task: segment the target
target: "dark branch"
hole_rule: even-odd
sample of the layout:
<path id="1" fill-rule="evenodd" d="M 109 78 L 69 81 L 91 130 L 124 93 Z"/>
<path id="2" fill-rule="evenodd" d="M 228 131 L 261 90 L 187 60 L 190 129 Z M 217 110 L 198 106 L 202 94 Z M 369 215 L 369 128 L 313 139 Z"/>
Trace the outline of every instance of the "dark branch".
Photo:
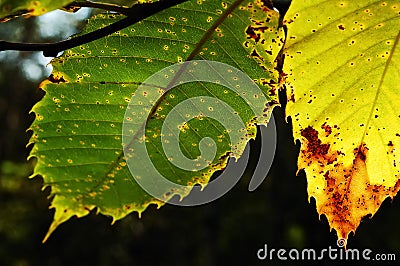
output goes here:
<path id="1" fill-rule="evenodd" d="M 63 8 L 69 10 L 74 10 L 83 7 L 94 8 L 101 9 L 113 12 L 115 12 L 128 16 L 131 14 L 132 10 L 131 8 L 120 6 L 115 4 L 101 3 L 93 2 L 89 1 L 79 2 L 76 1 Z"/>
<path id="2" fill-rule="evenodd" d="M 148 3 L 135 5 L 130 8 L 127 8 L 129 16 L 108 26 L 74 38 L 54 43 L 18 43 L 14 42 L 0 41 L 0 51 L 8 50 L 31 51 L 43 51 L 44 56 L 51 57 L 56 57 L 60 52 L 101 38 L 123 29 L 153 15 L 163 10 L 184 2 L 188 0 L 163 0 L 153 3 Z"/>

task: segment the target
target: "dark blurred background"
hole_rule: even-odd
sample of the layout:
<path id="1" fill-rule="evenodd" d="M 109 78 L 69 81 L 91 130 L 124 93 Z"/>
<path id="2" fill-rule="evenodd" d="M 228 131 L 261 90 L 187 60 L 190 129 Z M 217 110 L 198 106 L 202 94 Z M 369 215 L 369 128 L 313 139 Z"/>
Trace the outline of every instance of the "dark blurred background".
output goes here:
<path id="1" fill-rule="evenodd" d="M 135 213 L 111 226 L 109 217 L 92 214 L 82 219 L 72 219 L 58 228 L 45 244 L 41 242 L 52 220 L 53 210 L 49 210 L 48 189 L 41 191 L 41 177 L 27 178 L 32 172 L 34 161 L 25 161 L 31 147 L 26 147 L 30 134 L 26 130 L 33 120 L 33 115 L 28 113 L 32 107 L 44 95 L 38 88 L 39 83 L 50 74 L 51 67 L 46 65 L 51 58 L 45 58 L 39 53 L 8 51 L 0 53 L 0 116 L 2 128 L 0 132 L 0 266 L 61 265 L 256 265 L 278 265 L 279 261 L 259 261 L 255 253 L 266 244 L 271 248 L 309 248 L 322 249 L 331 246 L 336 248 L 336 233 L 330 231 L 325 216 L 319 219 L 313 200 L 309 204 L 306 189 L 306 178 L 302 171 L 297 175 L 296 159 L 299 149 L 291 135 L 291 123 L 285 121 L 283 108 L 276 108 L 274 114 L 277 124 L 278 138 L 277 151 L 273 165 L 266 180 L 256 191 L 250 193 L 247 188 L 258 154 L 252 152 L 252 164 L 237 186 L 220 199 L 206 205 L 195 207 L 179 207 L 167 205 L 158 210 L 153 206 L 144 212 L 140 220 Z M 76 32 L 83 26 L 83 21 L 89 14 L 89 10 L 82 10 L 75 14 L 69 14 L 60 11 L 37 18 L 19 19 L 0 25 L 0 39 L 24 42 L 52 42 L 64 39 Z M 370 248 L 375 253 L 395 253 L 400 261 L 400 214 L 399 197 L 391 203 L 388 199 L 372 220 L 364 219 L 355 236 L 350 236 L 348 247 L 361 249 Z M 276 6 L 283 10 L 288 1 L 276 1 Z M 251 145 L 255 152 L 260 145 L 258 137 Z M 280 99 L 285 100 L 282 93 Z"/>

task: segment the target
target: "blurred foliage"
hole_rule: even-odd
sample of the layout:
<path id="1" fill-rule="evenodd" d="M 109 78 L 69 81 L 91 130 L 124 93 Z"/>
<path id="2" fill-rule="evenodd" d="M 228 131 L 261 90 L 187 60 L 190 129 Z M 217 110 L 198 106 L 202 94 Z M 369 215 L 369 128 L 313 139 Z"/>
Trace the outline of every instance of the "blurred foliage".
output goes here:
<path id="1" fill-rule="evenodd" d="M 25 131 L 33 121 L 34 115 L 29 113 L 33 105 L 42 98 L 43 92 L 38 89 L 40 81 L 46 78 L 51 73 L 51 68 L 45 66 L 52 58 L 46 58 L 39 52 L 2 51 L 0 55 L 0 119 L 3 123 L 3 130 L 0 131 L 0 159 L 5 158 L 9 160 L 24 161 L 30 151 L 25 147 L 28 142 L 30 133 L 26 133 Z M 40 17 L 26 19 L 20 18 L 4 23 L 0 23 L 0 39 L 9 41 L 20 42 L 49 42 L 60 41 L 77 32 L 83 25 L 82 19 L 88 15 L 87 11 L 83 10 L 79 13 L 74 15 L 66 12 L 60 11 Z"/>
<path id="2" fill-rule="evenodd" d="M 306 190 L 306 180 L 302 170 L 296 177 L 296 162 L 299 149 L 291 136 L 291 124 L 284 121 L 284 112 L 281 107 L 274 110 L 278 133 L 278 144 L 274 162 L 268 177 L 258 189 L 250 193 L 247 189 L 252 170 L 258 157 L 257 150 L 259 138 L 252 142 L 252 163 L 246 174 L 234 188 L 222 198 L 207 205 L 186 208 L 168 205 L 158 210 L 153 206 L 144 212 L 142 218 L 131 215 L 111 226 L 111 219 L 94 213 L 83 219 L 72 219 L 57 231 L 45 244 L 41 242 L 52 220 L 53 211 L 49 211 L 48 189 L 41 191 L 42 179 L 26 179 L 32 172 L 33 161 L 25 162 L 30 148 L 25 146 L 31 133 L 24 132 L 33 119 L 27 112 L 42 95 L 37 86 L 46 73 L 36 80 L 29 79 L 23 70 L 24 58 L 38 61 L 32 53 L 12 52 L 6 56 L 0 52 L 0 116 L 2 123 L 0 134 L 0 266 L 113 265 L 264 265 L 279 265 L 279 261 L 257 261 L 256 251 L 266 243 L 271 248 L 300 248 L 304 247 L 320 249 L 330 246 L 336 249 L 336 235 L 330 232 L 326 219 L 322 216 L 320 221 L 312 199 L 309 205 Z M 393 202 L 385 201 L 373 220 L 365 219 L 354 236 L 350 236 L 348 248 L 369 248 L 376 252 L 398 253 L 400 246 L 400 229 L 397 225 L 400 220 L 400 200 L 397 196 Z M 37 31 L 39 27 L 34 19 L 13 21 L 14 25 L 0 24 L 0 39 L 29 42 L 36 41 L 51 41 L 50 37 L 43 39 Z M 53 41 L 66 37 L 55 35 Z M 341 263 L 337 261 L 330 265 Z"/>

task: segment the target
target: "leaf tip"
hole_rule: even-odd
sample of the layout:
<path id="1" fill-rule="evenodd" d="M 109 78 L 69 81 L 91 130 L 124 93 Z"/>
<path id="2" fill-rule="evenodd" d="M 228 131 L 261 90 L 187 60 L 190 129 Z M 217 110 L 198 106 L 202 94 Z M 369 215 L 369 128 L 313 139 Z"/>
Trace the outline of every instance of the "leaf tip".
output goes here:
<path id="1" fill-rule="evenodd" d="M 68 209 L 61 210 L 57 208 L 56 209 L 53 221 L 50 226 L 47 233 L 42 241 L 42 243 L 45 243 L 49 238 L 52 234 L 58 227 L 60 225 L 69 219 L 75 214 L 67 210 Z"/>

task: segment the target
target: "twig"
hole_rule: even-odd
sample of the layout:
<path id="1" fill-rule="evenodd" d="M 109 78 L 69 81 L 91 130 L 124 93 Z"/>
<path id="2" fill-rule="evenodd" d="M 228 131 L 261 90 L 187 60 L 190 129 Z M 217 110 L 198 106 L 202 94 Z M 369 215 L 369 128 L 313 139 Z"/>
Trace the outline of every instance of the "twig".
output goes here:
<path id="1" fill-rule="evenodd" d="M 127 7 L 120 6 L 115 4 L 101 3 L 86 1 L 82 2 L 74 1 L 65 7 L 65 9 L 71 9 L 84 7 L 101 9 L 113 12 L 115 12 L 128 16 L 130 16 L 132 12 L 132 9 Z"/>
<path id="2" fill-rule="evenodd" d="M 184 2 L 188 0 L 163 0 L 153 3 L 138 4 L 126 9 L 129 10 L 127 17 L 105 27 L 83 35 L 66 40 L 54 43 L 21 43 L 4 41 L 0 41 L 0 51 L 8 50 L 31 51 L 43 51 L 44 56 L 49 57 L 55 57 L 62 51 L 99 39 L 136 23 L 163 10 Z"/>

